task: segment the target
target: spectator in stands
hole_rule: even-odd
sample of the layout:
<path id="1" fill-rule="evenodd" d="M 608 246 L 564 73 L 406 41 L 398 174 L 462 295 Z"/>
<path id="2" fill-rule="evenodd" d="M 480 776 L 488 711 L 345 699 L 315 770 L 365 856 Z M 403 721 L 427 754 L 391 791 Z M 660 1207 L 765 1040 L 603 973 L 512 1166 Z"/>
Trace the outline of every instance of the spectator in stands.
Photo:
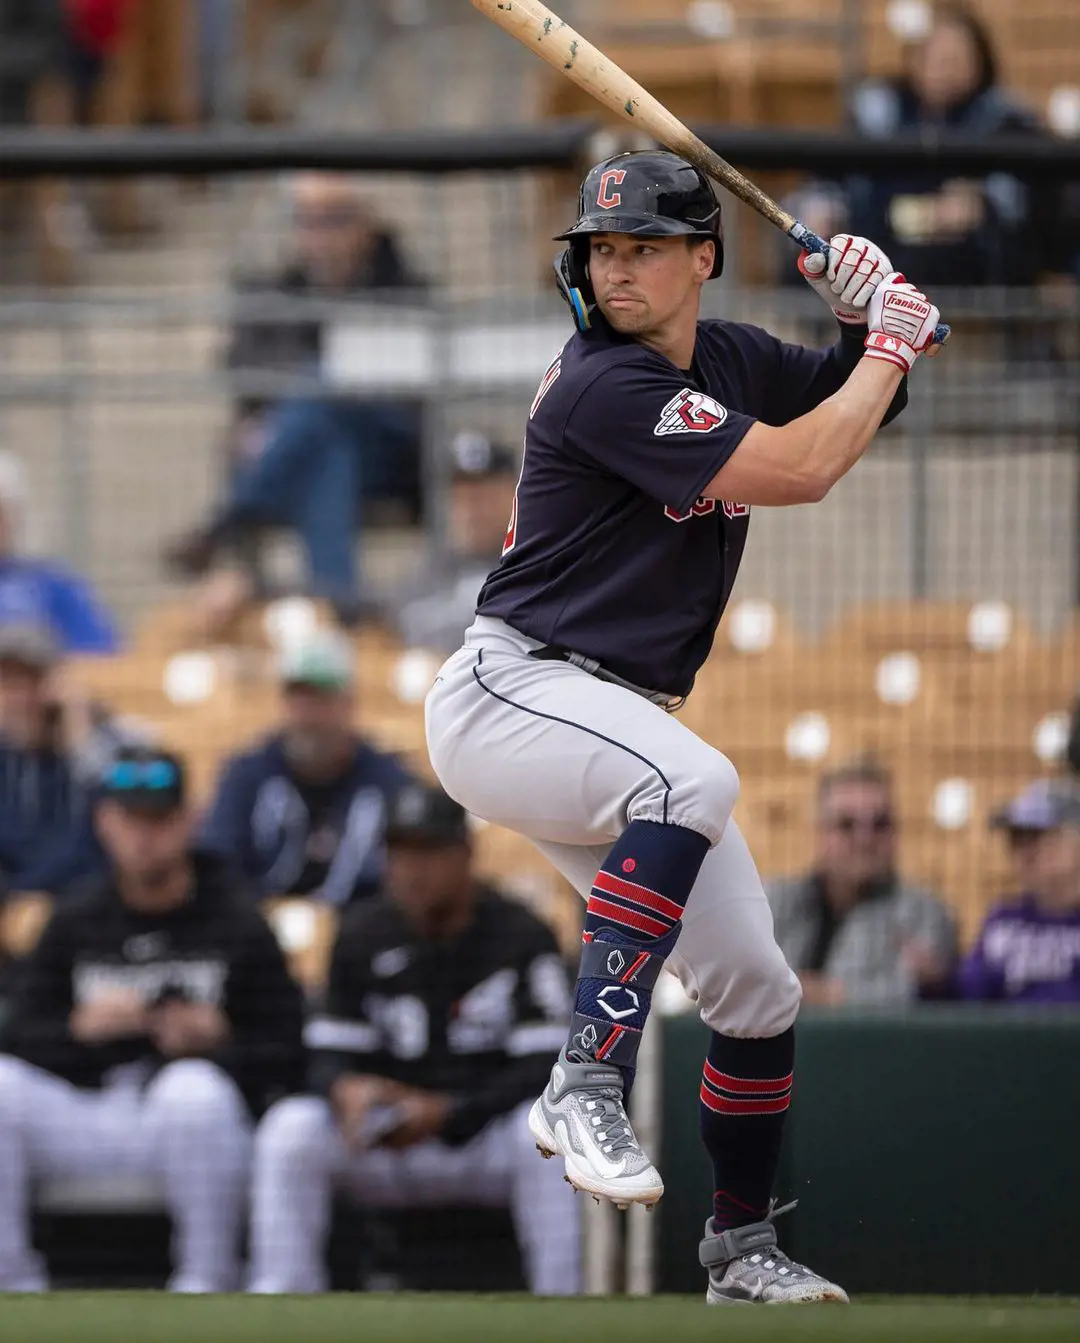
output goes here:
<path id="1" fill-rule="evenodd" d="M 0 871 L 6 891 L 64 893 L 83 878 L 100 871 L 105 861 L 91 825 L 90 800 L 103 770 L 119 750 L 137 735 L 137 726 L 112 718 L 104 707 L 87 702 L 71 681 L 64 682 L 60 652 L 49 631 L 37 625 L 0 625 Z"/>
<path id="2" fill-rule="evenodd" d="M 495 444 L 483 434 L 468 432 L 457 434 L 450 448 L 453 465 L 449 507 L 449 554 L 434 559 L 417 581 L 383 601 L 383 615 L 407 645 L 428 647 L 449 654 L 459 648 L 465 628 L 472 622 L 480 587 L 499 560 L 513 504 L 519 467 L 518 457 L 507 448 Z"/>
<path id="3" fill-rule="evenodd" d="M 802 983 L 805 1002 L 812 1005 L 851 1003 L 899 1003 L 946 994 L 957 952 L 956 930 L 950 914 L 931 893 L 905 881 L 896 872 L 896 823 L 889 775 L 871 761 L 857 761 L 823 776 L 818 791 L 817 859 L 812 870 L 803 876 L 766 883 L 778 943 Z"/>
<path id="4" fill-rule="evenodd" d="M 182 762 L 162 752 L 127 752 L 109 770 L 94 815 L 111 867 L 87 896 L 54 914 L 25 971 L 4 1035 L 0 1071 L 0 1290 L 33 1291 L 47 1287 L 44 1267 L 29 1243 L 29 1203 L 34 1182 L 96 1176 L 144 1176 L 156 1180 L 176 1224 L 173 1291 L 224 1291 L 237 1286 L 239 1237 L 247 1192 L 252 1121 L 268 1103 L 295 1087 L 300 1075 L 302 1010 L 299 991 L 290 979 L 279 946 L 264 919 L 216 864 L 192 853 Z"/>
<path id="5" fill-rule="evenodd" d="M 1080 785 L 1071 779 L 1034 782 L 996 815 L 991 823 L 1006 833 L 1017 878 L 1018 894 L 995 908 L 986 918 L 975 944 L 961 965 L 958 976 L 960 996 L 968 1000 L 1080 1004 Z"/>
<path id="6" fill-rule="evenodd" d="M 418 412 L 412 407 L 304 393 L 278 400 L 244 395 L 238 403 L 229 450 L 235 469 L 227 498 L 209 524 L 184 537 L 167 551 L 168 561 L 190 576 L 202 574 L 227 544 L 241 542 L 266 526 L 294 528 L 306 551 L 313 593 L 335 602 L 343 619 L 356 614 L 361 594 L 356 566 L 356 540 L 361 499 L 404 497 L 415 507 L 419 490 Z M 269 284 L 243 286 L 241 294 L 250 306 L 277 297 L 353 301 L 362 296 L 418 286 L 407 272 L 394 237 L 379 226 L 351 180 L 332 174 L 307 174 L 296 179 L 291 190 L 295 228 L 295 260 Z M 246 315 L 235 327 L 227 364 L 237 372 L 318 377 L 325 325 L 323 317 L 262 319 Z"/>
<path id="7" fill-rule="evenodd" d="M 66 653 L 111 653 L 117 650 L 118 638 L 109 614 L 86 583 L 56 563 L 33 559 L 21 553 L 27 503 L 25 477 L 20 461 L 10 454 L 0 452 L 0 623 L 32 623 L 50 627 Z"/>
<path id="8" fill-rule="evenodd" d="M 257 1133 L 253 1189 L 252 1291 L 307 1292 L 326 1290 L 324 1251 L 333 1186 L 337 1185 L 367 1207 L 511 1206 L 532 1291 L 562 1295 L 580 1290 L 577 1210 L 558 1164 L 537 1160 L 525 1117 L 550 1068 L 550 1057 L 571 1014 L 568 979 L 551 932 L 523 907 L 478 882 L 473 873 L 466 813 L 441 791 L 416 785 L 398 795 L 391 816 L 386 894 L 345 916 L 334 952 L 325 1014 L 311 1021 L 305 1038 L 314 1051 L 309 1080 L 316 1097 L 290 1097 L 270 1111 Z"/>
<path id="9" fill-rule="evenodd" d="M 1032 244 L 1033 204 L 1029 188 L 1004 172 L 982 178 L 929 168 L 907 172 L 852 177 L 837 185 L 817 184 L 802 193 L 796 204 L 807 224 L 826 237 L 844 230 L 876 238 L 896 268 L 923 285 L 1031 284 L 1040 268 L 1040 249 Z M 937 4 L 925 39 L 912 51 L 907 75 L 894 83 L 868 82 L 856 88 L 850 113 L 855 130 L 879 140 L 905 134 L 933 135 L 951 131 L 982 139 L 1002 134 L 1038 133 L 1037 119 L 1002 90 L 992 38 L 985 24 L 964 3 Z"/>
<path id="10" fill-rule="evenodd" d="M 339 906 L 374 893 L 383 875 L 385 817 L 388 800 L 409 778 L 397 760 L 369 746 L 351 727 L 355 708 L 355 667 L 352 646 L 338 631 L 320 630 L 285 654 L 280 671 L 283 696 L 282 728 L 250 751 L 227 762 L 202 833 L 207 848 L 233 860 L 266 896 L 307 894 Z"/>
<path id="11" fill-rule="evenodd" d="M 1072 709 L 1072 716 L 1066 748 L 1066 761 L 1069 768 L 1076 776 L 1080 777 L 1080 695 L 1079 693 Z"/>

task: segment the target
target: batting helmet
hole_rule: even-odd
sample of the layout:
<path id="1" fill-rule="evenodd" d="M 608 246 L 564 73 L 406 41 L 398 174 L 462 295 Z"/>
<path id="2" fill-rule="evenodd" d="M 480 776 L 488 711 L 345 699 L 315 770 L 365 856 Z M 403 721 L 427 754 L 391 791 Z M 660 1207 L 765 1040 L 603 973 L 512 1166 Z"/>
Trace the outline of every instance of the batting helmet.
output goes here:
<path id="1" fill-rule="evenodd" d="M 689 163 L 668 151 L 646 151 L 620 154 L 591 168 L 581 187 L 578 222 L 555 240 L 569 242 L 569 246 L 555 263 L 560 286 L 571 307 L 579 327 L 584 330 L 589 326 L 588 310 L 596 303 L 589 276 L 590 234 L 621 233 L 650 237 L 691 236 L 712 239 L 717 247 L 711 279 L 722 275 L 724 254 L 721 208 L 708 178 Z"/>

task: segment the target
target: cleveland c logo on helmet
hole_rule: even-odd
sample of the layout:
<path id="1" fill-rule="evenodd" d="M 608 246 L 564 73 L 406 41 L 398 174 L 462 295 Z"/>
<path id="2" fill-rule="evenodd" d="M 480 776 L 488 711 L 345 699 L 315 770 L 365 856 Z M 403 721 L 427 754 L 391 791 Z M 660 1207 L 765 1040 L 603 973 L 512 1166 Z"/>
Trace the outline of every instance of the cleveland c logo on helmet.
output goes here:
<path id="1" fill-rule="evenodd" d="M 609 169 L 601 175 L 597 200 L 597 205 L 606 210 L 617 208 L 622 202 L 622 195 L 617 191 L 612 191 L 610 187 L 622 185 L 627 173 L 624 169 Z"/>

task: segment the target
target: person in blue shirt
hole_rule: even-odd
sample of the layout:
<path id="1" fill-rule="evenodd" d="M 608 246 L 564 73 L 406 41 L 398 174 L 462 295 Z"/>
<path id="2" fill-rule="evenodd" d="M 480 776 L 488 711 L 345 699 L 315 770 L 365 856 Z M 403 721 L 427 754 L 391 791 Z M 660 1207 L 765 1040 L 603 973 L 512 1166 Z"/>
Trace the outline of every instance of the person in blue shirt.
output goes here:
<path id="1" fill-rule="evenodd" d="M 358 736 L 352 725 L 355 697 L 355 671 L 352 644 L 337 630 L 320 630 L 285 653 L 280 670 L 283 693 L 283 721 L 280 731 L 226 763 L 202 832 L 201 847 L 232 860 L 266 895 L 310 895 L 340 906 L 375 893 L 383 876 L 385 819 L 389 801 L 411 778 L 395 757 L 379 752 Z"/>
<path id="2" fill-rule="evenodd" d="M 91 825 L 91 801 L 97 778 L 81 750 L 72 749 L 70 716 L 63 702 L 53 694 L 53 674 L 60 660 L 59 650 L 49 631 L 41 627 L 0 625 L 0 874 L 5 892 L 43 892 L 58 896 L 104 868 L 104 856 Z"/>
<path id="3" fill-rule="evenodd" d="M 88 583 L 56 562 L 34 558 L 20 553 L 18 536 L 25 498 L 21 464 L 8 454 L 0 454 L 0 624 L 44 626 L 53 632 L 63 652 L 112 654 L 119 648 L 119 637 L 112 618 Z"/>

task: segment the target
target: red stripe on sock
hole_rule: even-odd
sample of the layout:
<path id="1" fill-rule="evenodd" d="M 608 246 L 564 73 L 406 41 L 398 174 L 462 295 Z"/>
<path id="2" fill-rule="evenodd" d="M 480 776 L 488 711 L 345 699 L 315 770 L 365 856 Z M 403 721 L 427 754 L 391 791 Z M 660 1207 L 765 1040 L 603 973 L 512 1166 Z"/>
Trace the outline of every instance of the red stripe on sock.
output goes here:
<path id="1" fill-rule="evenodd" d="M 786 1077 L 775 1079 L 752 1079 L 740 1078 L 721 1072 L 706 1059 L 704 1066 L 704 1079 L 714 1086 L 729 1091 L 758 1094 L 778 1092 L 790 1088 L 793 1080 L 793 1073 L 789 1073 Z"/>
<path id="2" fill-rule="evenodd" d="M 715 1094 L 703 1083 L 700 1093 L 700 1099 L 709 1109 L 717 1113 L 732 1115 L 753 1115 L 781 1113 L 789 1107 L 790 1099 L 789 1095 L 772 1099 L 760 1098 L 732 1100 Z"/>
<path id="3" fill-rule="evenodd" d="M 627 1028 L 618 1026 L 614 1026 L 607 1038 L 597 1050 L 594 1056 L 596 1060 L 600 1060 L 607 1056 L 621 1037 Z"/>
<path id="4" fill-rule="evenodd" d="M 674 922 L 682 918 L 683 908 L 675 902 L 646 887 L 622 879 L 600 869 L 593 883 L 593 888 L 611 894 L 633 901 L 664 915 Z"/>
<path id="5" fill-rule="evenodd" d="M 649 959 L 649 952 L 641 952 L 626 972 L 621 978 L 621 983 L 629 983 L 637 972 Z"/>
<path id="6" fill-rule="evenodd" d="M 670 931 L 669 925 L 658 920 L 604 900 L 592 894 L 589 899 L 586 910 L 587 914 L 593 914 L 656 937 L 662 936 Z"/>

